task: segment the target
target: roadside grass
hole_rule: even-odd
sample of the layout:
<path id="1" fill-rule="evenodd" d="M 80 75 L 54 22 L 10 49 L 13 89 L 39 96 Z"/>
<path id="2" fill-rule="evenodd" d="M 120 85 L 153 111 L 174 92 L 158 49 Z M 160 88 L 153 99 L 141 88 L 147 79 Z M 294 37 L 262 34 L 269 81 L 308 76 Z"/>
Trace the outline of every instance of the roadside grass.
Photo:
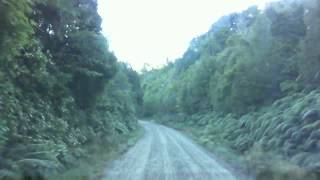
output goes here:
<path id="1" fill-rule="evenodd" d="M 249 168 L 257 180 L 287 180 L 285 179 L 292 180 L 318 180 L 319 176 L 315 172 L 299 166 L 293 162 L 289 159 L 271 152 L 264 152 L 260 146 L 256 146 L 249 151 L 251 152 L 246 153 L 244 156 L 247 162 L 248 162 Z"/>
<path id="2" fill-rule="evenodd" d="M 111 162 L 119 157 L 126 152 L 130 147 L 134 146 L 139 139 L 143 136 L 144 132 L 143 128 L 139 126 L 138 128 L 129 134 L 120 138 L 118 141 L 113 144 L 111 150 L 106 150 L 105 146 L 102 144 L 97 144 L 93 146 L 88 147 L 88 151 L 90 154 L 87 158 L 79 160 L 78 161 L 76 166 L 68 170 L 67 170 L 60 174 L 50 177 L 49 180 L 58 180 L 56 179 L 63 180 L 99 180 L 104 176 L 104 172 L 106 168 Z M 108 148 L 110 149 L 110 143 Z"/>
<path id="3" fill-rule="evenodd" d="M 232 149 L 222 142 L 217 142 L 207 141 L 200 137 L 200 129 L 192 127 L 187 127 L 180 124 L 174 124 L 166 122 L 165 124 L 174 128 L 180 130 L 197 143 L 201 145 L 211 152 L 216 156 L 217 160 L 221 160 L 224 164 L 231 168 L 231 169 L 237 176 L 237 178 L 244 180 L 252 179 L 261 180 L 319 180 L 319 176 L 314 172 L 308 170 L 299 166 L 287 159 L 274 152 L 264 152 L 260 145 L 256 145 L 249 151 L 243 154 L 238 153 Z"/>

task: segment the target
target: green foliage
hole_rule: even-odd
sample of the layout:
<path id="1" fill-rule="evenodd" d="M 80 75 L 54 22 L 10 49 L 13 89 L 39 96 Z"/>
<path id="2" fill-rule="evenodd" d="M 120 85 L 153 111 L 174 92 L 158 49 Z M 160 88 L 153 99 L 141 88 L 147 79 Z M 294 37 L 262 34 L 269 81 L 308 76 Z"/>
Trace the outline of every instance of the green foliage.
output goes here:
<path id="1" fill-rule="evenodd" d="M 65 54 L 64 58 L 68 59 L 68 63 L 64 63 L 64 71 L 71 72 L 73 77 L 71 84 L 71 88 L 76 98 L 76 102 L 81 108 L 85 108 L 92 105 L 95 100 L 95 95 L 101 93 L 104 88 L 105 82 L 112 78 L 115 73 L 116 69 L 115 65 L 116 59 L 110 52 L 106 51 L 108 48 L 106 41 L 102 35 L 87 31 L 80 31 L 80 32 L 72 34 L 69 38 L 67 42 L 68 46 L 64 49 L 62 53 Z"/>
<path id="2" fill-rule="evenodd" d="M 301 82 L 298 78 L 304 75 L 301 70 L 300 62 L 303 58 L 303 49 L 300 42 L 305 38 L 306 32 L 304 6 L 298 2 L 293 2 L 284 6 L 282 1 L 270 5 L 262 12 L 255 7 L 250 8 L 242 13 L 236 13 L 223 17 L 213 25 L 209 32 L 193 40 L 184 56 L 172 65 L 159 70 L 154 70 L 146 73 L 142 76 L 145 87 L 145 108 L 149 109 L 148 115 L 164 113 L 181 113 L 192 114 L 203 111 L 218 110 L 226 113 L 233 113 L 237 115 L 241 115 L 271 103 L 275 100 L 293 92 L 301 90 Z"/>
<path id="3" fill-rule="evenodd" d="M 145 72 L 141 75 L 144 92 L 144 116 L 153 116 L 161 122 L 180 128 L 185 129 L 195 135 L 197 140 L 210 149 L 214 149 L 218 146 L 224 146 L 248 157 L 247 162 L 252 165 L 257 177 L 263 179 L 279 179 L 288 178 L 293 179 L 314 178 L 311 172 L 319 171 L 319 142 L 315 139 L 320 137 L 319 130 L 319 92 L 318 87 L 320 74 L 319 43 L 319 2 L 315 0 L 298 1 L 284 0 L 271 3 L 263 11 L 254 6 L 240 13 L 234 13 L 223 17 L 216 22 L 208 32 L 194 39 L 183 57 L 171 64 L 160 69 Z M 264 163 L 264 158 L 254 154 L 256 145 L 260 147 L 262 152 L 284 156 L 286 160 L 276 158 Z M 289 158 L 293 162 L 287 162 Z"/>
<path id="4" fill-rule="evenodd" d="M 50 0 L 40 1 L 36 0 L 18 1 L 5 0 L 0 2 L 1 17 L 0 42 L 0 138 L 0 178 L 35 178 L 42 179 L 75 166 L 78 160 L 87 158 L 92 151 L 87 148 L 98 144 L 110 148 L 105 148 L 106 154 L 115 149 L 108 147 L 123 137 L 128 137 L 137 127 L 136 115 L 141 111 L 142 95 L 138 74 L 126 65 L 118 63 L 115 56 L 108 49 L 108 43 L 101 33 L 101 19 L 97 12 L 97 2 L 92 0 Z"/>
<path id="5" fill-rule="evenodd" d="M 20 50 L 28 41 L 30 36 L 33 31 L 33 23 L 28 19 L 28 15 L 31 11 L 31 6 L 33 1 L 29 0 L 21 2 L 18 2 L 14 0 L 7 0 L 5 1 L 1 1 L 0 6 L 1 17 L 0 20 L 1 25 L 0 34 L 1 67 L 5 67 L 10 60 L 12 61 L 13 56 L 18 55 Z"/>
<path id="6" fill-rule="evenodd" d="M 258 147 L 255 147 L 250 154 L 246 156 L 246 158 L 250 163 L 251 168 L 254 169 L 254 174 L 257 179 L 266 180 L 280 180 L 287 179 L 298 180 L 305 179 L 316 180 L 317 178 L 316 174 L 309 171 L 305 169 L 300 167 L 293 163 L 279 156 L 275 156 L 271 153 L 265 152 Z"/>
<path id="7" fill-rule="evenodd" d="M 319 19 L 317 18 L 320 14 L 320 2 L 313 0 L 306 0 L 305 5 L 305 10 L 309 13 L 305 13 L 304 17 L 304 21 L 307 28 L 306 32 L 306 36 L 302 44 L 302 54 L 300 58 L 299 65 L 299 69 L 301 80 L 305 86 L 307 86 L 310 88 L 316 88 L 319 81 L 320 76 L 319 70 L 320 64 L 319 43 L 320 36 L 319 27 Z"/>
<path id="8" fill-rule="evenodd" d="M 283 177 L 290 177 L 290 179 L 316 179 L 316 175 L 319 170 L 318 165 L 320 156 L 318 154 L 320 147 L 317 140 L 320 136 L 319 130 L 320 124 L 319 120 L 320 114 L 318 109 L 314 108 L 319 106 L 320 100 L 320 93 L 318 89 L 309 93 L 295 93 L 275 101 L 272 105 L 263 108 L 255 112 L 250 112 L 242 116 L 237 117 L 232 114 L 225 115 L 221 113 L 213 111 L 205 113 L 197 113 L 192 115 L 182 116 L 179 114 L 168 116 L 162 116 L 157 117 L 161 122 L 174 127 L 185 130 L 193 135 L 197 141 L 206 147 L 227 160 L 231 164 L 237 166 L 241 163 L 241 168 L 245 170 L 244 165 L 248 165 L 253 174 L 260 179 L 272 177 L 274 179 L 283 179 Z"/>

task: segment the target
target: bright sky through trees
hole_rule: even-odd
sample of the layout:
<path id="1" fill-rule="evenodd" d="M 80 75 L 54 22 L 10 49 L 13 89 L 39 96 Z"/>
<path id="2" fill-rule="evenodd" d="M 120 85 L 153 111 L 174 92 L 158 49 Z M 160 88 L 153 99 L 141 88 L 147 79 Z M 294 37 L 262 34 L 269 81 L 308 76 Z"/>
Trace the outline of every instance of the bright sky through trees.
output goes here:
<path id="1" fill-rule="evenodd" d="M 160 66 L 166 63 L 167 59 L 171 61 L 181 56 L 188 46 L 190 41 L 195 37 L 209 30 L 210 26 L 220 17 L 229 13 L 243 10 L 252 5 L 259 5 L 261 8 L 267 2 L 275 0 L 229 0 L 225 1 L 217 0 L 99 0 L 99 12 L 103 19 L 103 32 L 108 38 L 111 50 L 116 54 L 120 61 L 124 61 L 130 63 L 134 69 L 138 70 L 142 69 L 144 62 L 154 67 Z"/>

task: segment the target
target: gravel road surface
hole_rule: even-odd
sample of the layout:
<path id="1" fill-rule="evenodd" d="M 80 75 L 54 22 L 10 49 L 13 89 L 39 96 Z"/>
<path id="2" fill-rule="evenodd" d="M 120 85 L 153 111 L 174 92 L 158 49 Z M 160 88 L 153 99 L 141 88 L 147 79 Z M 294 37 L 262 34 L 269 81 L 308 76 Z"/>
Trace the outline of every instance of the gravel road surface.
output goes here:
<path id="1" fill-rule="evenodd" d="M 118 160 L 117 160 L 109 167 L 105 171 L 105 175 L 103 180 L 235 180 L 236 178 L 225 168 L 214 159 L 213 156 L 194 143 L 180 132 L 162 125 L 159 125 L 154 123 L 141 121 L 140 124 L 145 128 L 145 133 L 142 139 L 138 141 L 136 145 L 132 148 Z"/>

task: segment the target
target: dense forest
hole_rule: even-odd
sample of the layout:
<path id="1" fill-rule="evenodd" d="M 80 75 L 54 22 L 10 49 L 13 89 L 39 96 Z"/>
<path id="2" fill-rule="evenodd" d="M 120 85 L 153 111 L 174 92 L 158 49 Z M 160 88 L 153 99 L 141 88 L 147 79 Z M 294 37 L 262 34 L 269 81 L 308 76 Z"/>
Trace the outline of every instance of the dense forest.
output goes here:
<path id="1" fill-rule="evenodd" d="M 240 13 L 234 13 L 223 17 L 216 22 L 208 32 L 192 40 L 190 46 L 181 58 L 169 63 L 161 69 L 145 70 L 141 76 L 144 93 L 144 116 L 149 117 L 171 126 L 185 130 L 194 136 L 196 140 L 217 153 L 221 153 L 228 160 L 234 161 L 235 157 L 226 152 L 231 151 L 244 157 L 243 163 L 237 163 L 240 168 L 244 167 L 244 162 L 252 169 L 258 179 L 310 179 L 310 172 L 320 173 L 320 120 L 320 93 L 319 89 L 320 77 L 320 0 L 283 0 L 278 2 L 270 3 L 263 11 L 256 7 L 251 7 Z M 218 149 L 225 146 L 223 150 Z"/>
<path id="2" fill-rule="evenodd" d="M 96 144 L 108 152 L 115 148 L 119 143 L 119 139 L 135 131 L 138 127 L 136 117 L 137 113 L 141 112 L 142 98 L 139 76 L 129 65 L 117 62 L 116 56 L 108 50 L 108 42 L 101 33 L 101 19 L 97 12 L 97 0 L 0 0 L 0 7 L 1 16 L 0 21 L 0 125 L 0 179 L 24 178 L 29 179 L 42 179 L 67 169 L 76 165 L 79 159 L 88 157 Z"/>
<path id="3" fill-rule="evenodd" d="M 97 0 L 0 0 L 0 179 L 62 179 L 55 176 L 76 167 L 98 152 L 112 153 L 122 151 L 120 146 L 129 142 L 141 130 L 136 117 L 142 116 L 147 120 L 153 120 L 184 131 L 188 135 L 240 171 L 247 171 L 258 179 L 320 179 L 320 30 L 320 0 L 283 0 L 271 3 L 263 10 L 253 6 L 242 12 L 234 13 L 220 18 L 207 33 L 193 39 L 183 56 L 159 69 L 144 70 L 139 74 L 131 68 L 129 64 L 120 62 L 109 49 L 108 41 L 101 33 L 102 20 L 97 11 Z"/>

